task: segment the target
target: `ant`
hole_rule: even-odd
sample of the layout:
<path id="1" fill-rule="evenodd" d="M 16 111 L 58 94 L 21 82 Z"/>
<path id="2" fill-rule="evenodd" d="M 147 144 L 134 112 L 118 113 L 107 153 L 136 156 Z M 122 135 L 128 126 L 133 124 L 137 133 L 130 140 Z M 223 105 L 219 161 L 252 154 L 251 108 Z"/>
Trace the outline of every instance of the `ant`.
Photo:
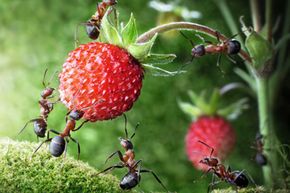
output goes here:
<path id="1" fill-rule="evenodd" d="M 249 181 L 245 174 L 244 175 L 244 170 L 240 171 L 231 171 L 231 169 L 229 166 L 227 170 L 224 165 L 220 163 L 218 159 L 214 157 L 212 157 L 213 151 L 214 153 L 214 148 L 211 147 L 207 144 L 199 140 L 197 141 L 211 149 L 211 153 L 210 153 L 209 157 L 206 157 L 201 160 L 200 159 L 200 163 L 205 165 L 209 167 L 208 171 L 206 173 L 213 171 L 214 175 L 213 176 L 212 182 L 208 187 L 208 191 L 206 192 L 210 192 L 214 185 L 218 184 L 220 181 L 218 182 L 214 182 L 214 177 L 216 176 L 221 179 L 221 181 L 224 181 L 236 187 L 243 188 L 248 186 Z"/>
<path id="2" fill-rule="evenodd" d="M 48 135 L 46 140 L 42 142 L 34 152 L 33 154 L 37 152 L 40 147 L 45 143 L 47 142 L 51 142 L 49 146 L 49 150 L 51 154 L 55 157 L 59 157 L 60 156 L 65 152 L 66 152 L 67 143 L 68 143 L 70 139 L 77 144 L 78 148 L 78 160 L 80 157 L 80 146 L 79 142 L 75 139 L 71 137 L 70 132 L 79 130 L 83 125 L 89 121 L 90 120 L 84 120 L 76 129 L 76 121 L 80 120 L 84 116 L 85 112 L 84 110 L 92 107 L 87 107 L 80 110 L 74 109 L 69 111 L 66 115 L 66 125 L 64 129 L 61 133 L 52 129 L 48 130 Z M 52 138 L 49 138 L 49 133 L 51 132 L 58 135 Z M 99 103 L 99 101 L 98 101 L 93 104 L 94 107 L 94 105 Z"/>
<path id="3" fill-rule="evenodd" d="M 261 166 L 263 166 L 267 164 L 267 159 L 265 155 L 263 153 L 264 148 L 263 147 L 264 145 L 262 139 L 263 141 L 263 136 L 259 131 L 256 135 L 255 142 L 256 146 L 254 147 L 257 151 L 255 158 L 256 163 L 260 165 Z"/>
<path id="4" fill-rule="evenodd" d="M 53 97 L 53 93 L 55 89 L 50 87 L 49 86 L 50 83 L 52 78 L 56 72 L 52 75 L 50 80 L 46 85 L 45 80 L 44 82 L 48 69 L 46 69 L 43 77 L 42 83 L 44 87 L 44 89 L 41 93 L 41 98 L 38 102 L 40 106 L 40 114 L 39 118 L 29 120 L 19 132 L 18 135 L 22 133 L 29 123 L 33 123 L 34 127 L 34 131 L 38 138 L 44 138 L 47 128 L 47 119 L 49 114 L 53 109 L 53 105 L 59 101 L 58 99 L 56 102 L 51 102 L 47 99 L 49 99 Z"/>
<path id="5" fill-rule="evenodd" d="M 108 7 L 113 6 L 117 4 L 117 0 L 103 0 L 102 2 L 97 4 L 97 10 L 95 14 L 91 16 L 91 18 L 85 23 L 81 23 L 81 25 L 85 25 L 86 27 L 86 31 L 89 38 L 95 40 L 99 37 L 101 25 L 102 18 L 103 18 L 105 14 Z M 75 40 L 75 42 L 78 42 L 76 37 L 77 31 L 76 29 Z"/>
<path id="6" fill-rule="evenodd" d="M 195 46 L 191 39 L 190 42 L 193 47 L 191 51 L 192 59 L 195 58 L 201 57 L 207 54 L 214 54 L 218 53 L 219 55 L 218 54 L 217 66 L 220 66 L 221 54 L 222 53 L 226 54 L 226 55 L 232 62 L 237 63 L 232 59 L 231 55 L 235 55 L 239 53 L 241 49 L 241 45 L 240 42 L 235 39 L 232 39 L 237 35 L 235 35 L 227 40 L 223 41 L 220 40 L 220 34 L 217 30 L 216 32 L 216 36 L 217 40 L 219 43 L 217 44 L 213 44 L 213 43 L 209 41 L 205 41 L 204 38 L 198 35 L 196 36 L 198 37 L 205 43 L 209 44 L 207 45 L 202 44 L 196 45 Z M 189 39 L 184 33 L 180 31 L 181 35 L 185 37 L 187 39 Z"/>
<path id="7" fill-rule="evenodd" d="M 122 115 L 124 115 L 125 123 L 125 138 L 119 138 L 121 146 L 125 149 L 125 153 L 123 154 L 118 150 L 113 153 L 106 159 L 105 163 L 111 158 L 115 155 L 119 155 L 118 156 L 121 162 L 118 164 L 109 167 L 98 173 L 97 175 L 116 168 L 124 168 L 124 167 L 128 168 L 128 171 L 122 179 L 121 178 L 120 184 L 120 188 L 123 190 L 129 190 L 133 188 L 139 184 L 141 179 L 141 173 L 151 173 L 162 187 L 168 192 L 167 188 L 166 188 L 156 174 L 151 170 L 145 169 L 141 169 L 141 164 L 142 160 L 135 161 L 135 153 L 133 148 L 133 144 L 131 141 L 135 134 L 137 127 L 138 129 L 139 123 L 136 126 L 133 133 L 130 138 L 128 138 L 127 125 L 127 119 L 125 114 Z"/>

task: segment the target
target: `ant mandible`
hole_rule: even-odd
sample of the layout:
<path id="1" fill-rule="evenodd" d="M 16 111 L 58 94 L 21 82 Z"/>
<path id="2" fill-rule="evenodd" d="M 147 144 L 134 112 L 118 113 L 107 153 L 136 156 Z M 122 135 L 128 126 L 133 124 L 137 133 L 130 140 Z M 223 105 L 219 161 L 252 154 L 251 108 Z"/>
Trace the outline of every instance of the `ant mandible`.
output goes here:
<path id="1" fill-rule="evenodd" d="M 231 171 L 231 169 L 229 166 L 227 170 L 224 165 L 220 163 L 218 159 L 214 157 L 212 157 L 213 151 L 214 153 L 214 148 L 211 147 L 207 144 L 199 140 L 198 142 L 206 146 L 211 149 L 211 153 L 210 153 L 209 157 L 206 157 L 201 160 L 200 159 L 200 163 L 205 165 L 209 167 L 208 171 L 205 173 L 212 171 L 214 175 L 211 184 L 209 184 L 207 193 L 208 192 L 211 192 L 210 191 L 216 184 L 220 182 L 214 182 L 214 177 L 216 176 L 222 180 L 220 181 L 224 181 L 236 187 L 243 188 L 248 186 L 249 181 L 247 177 L 244 173 L 245 172 L 244 170 L 240 171 Z"/>
<path id="2" fill-rule="evenodd" d="M 263 141 L 263 136 L 259 131 L 256 135 L 255 141 L 256 145 L 255 148 L 257 151 L 255 158 L 256 163 L 260 165 L 261 166 L 263 166 L 267 164 L 267 159 L 265 155 L 263 153 L 264 149 L 263 147 L 264 145 L 262 139 Z"/>
<path id="3" fill-rule="evenodd" d="M 124 167 L 128 168 L 128 171 L 122 179 L 121 178 L 120 184 L 120 188 L 124 190 L 129 190 L 133 188 L 140 183 L 141 177 L 141 173 L 151 173 L 162 187 L 168 192 L 167 188 L 166 188 L 156 174 L 151 170 L 145 169 L 141 169 L 141 164 L 142 160 L 135 161 L 135 153 L 133 149 L 133 144 L 131 141 L 135 134 L 137 127 L 138 129 L 139 123 L 136 126 L 134 132 L 131 136 L 132 137 L 128 138 L 127 125 L 127 119 L 125 114 L 122 115 L 124 115 L 125 123 L 125 138 L 119 138 L 121 146 L 125 149 L 125 153 L 123 154 L 118 150 L 113 153 L 106 159 L 105 163 L 111 158 L 115 155 L 118 155 L 119 159 L 120 159 L 121 163 L 111 166 L 105 169 L 97 174 L 98 175 L 107 171 L 110 170 L 118 168 L 124 168 Z"/>
<path id="4" fill-rule="evenodd" d="M 44 87 L 44 89 L 41 93 L 41 98 L 38 102 L 40 106 L 40 114 L 39 118 L 29 120 L 19 132 L 18 135 L 22 133 L 27 126 L 28 124 L 33 122 L 34 127 L 34 131 L 38 138 L 44 138 L 47 130 L 47 119 L 49 114 L 53 109 L 53 105 L 59 101 L 60 100 L 58 100 L 54 102 L 50 102 L 49 99 L 53 97 L 53 93 L 55 89 L 51 87 L 49 87 L 51 80 L 56 72 L 52 75 L 50 80 L 46 85 L 45 80 L 45 79 L 48 69 L 46 69 L 43 77 L 42 83 Z"/>
<path id="5" fill-rule="evenodd" d="M 85 112 L 84 110 L 92 107 L 87 107 L 79 110 L 75 109 L 74 109 L 70 111 L 66 114 L 66 125 L 64 129 L 61 133 L 52 129 L 48 130 L 48 135 L 46 140 L 42 142 L 34 152 L 33 154 L 37 152 L 40 147 L 45 143 L 47 142 L 51 142 L 49 146 L 49 150 L 51 154 L 55 157 L 59 157 L 60 156 L 65 152 L 66 152 L 67 143 L 68 143 L 70 139 L 77 144 L 78 148 L 78 160 L 80 157 L 80 145 L 78 141 L 72 137 L 71 138 L 70 132 L 79 130 L 83 125 L 89 121 L 90 120 L 84 120 L 76 129 L 76 121 L 80 120 L 84 116 Z M 49 138 L 49 133 L 51 132 L 57 134 L 54 138 Z M 100 101 L 94 102 L 92 106 L 98 104 L 101 100 Z"/>
<path id="6" fill-rule="evenodd" d="M 203 40 L 203 42 L 209 44 L 207 45 L 202 44 L 196 45 L 195 46 L 191 39 L 190 42 L 193 47 L 191 51 L 192 59 L 195 58 L 201 57 L 207 54 L 218 54 L 217 66 L 219 66 L 221 58 L 221 53 L 226 54 L 226 55 L 231 61 L 235 63 L 235 62 L 231 57 L 231 55 L 235 55 L 239 53 L 241 49 L 241 45 L 240 42 L 234 39 L 233 38 L 237 35 L 235 35 L 227 40 L 223 41 L 220 40 L 220 34 L 217 30 L 216 32 L 216 36 L 218 43 L 219 44 L 213 44 L 213 43 L 209 41 L 205 41 L 202 37 L 198 35 L 199 38 Z M 186 37 L 184 33 L 180 32 L 186 39 L 190 39 L 187 37 Z"/>

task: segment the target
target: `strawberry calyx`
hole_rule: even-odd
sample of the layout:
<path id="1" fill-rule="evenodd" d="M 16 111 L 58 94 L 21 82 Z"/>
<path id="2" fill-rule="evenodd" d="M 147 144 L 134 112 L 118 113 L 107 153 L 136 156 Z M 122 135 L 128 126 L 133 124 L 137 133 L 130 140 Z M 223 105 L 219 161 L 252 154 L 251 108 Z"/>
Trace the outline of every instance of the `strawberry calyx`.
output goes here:
<path id="1" fill-rule="evenodd" d="M 181 72 L 171 72 L 154 65 L 163 64 L 167 64 L 172 62 L 176 58 L 176 54 L 157 54 L 151 53 L 151 50 L 158 35 L 159 34 L 155 34 L 149 41 L 140 43 L 137 42 L 138 37 L 138 33 L 135 19 L 132 13 L 128 22 L 125 26 L 121 25 L 120 24 L 117 16 L 114 22 L 109 22 L 109 14 L 112 10 L 108 9 L 102 20 L 100 31 L 100 35 L 97 41 L 112 44 L 122 48 L 126 50 L 136 59 L 140 62 L 145 69 L 152 71 L 157 74 L 156 72 L 161 75 L 174 75 Z"/>
<path id="2" fill-rule="evenodd" d="M 193 91 L 188 91 L 188 94 L 191 100 L 191 103 L 187 102 L 178 101 L 178 104 L 182 111 L 189 115 L 193 120 L 198 120 L 196 119 L 202 116 L 219 116 L 224 117 L 228 120 L 233 120 L 237 118 L 242 112 L 244 110 L 248 108 L 247 102 L 248 100 L 247 98 L 243 98 L 236 101 L 224 107 L 220 106 L 220 101 L 225 93 L 222 93 L 220 89 L 215 88 L 208 96 L 206 92 L 207 91 L 203 91 L 198 95 Z"/>

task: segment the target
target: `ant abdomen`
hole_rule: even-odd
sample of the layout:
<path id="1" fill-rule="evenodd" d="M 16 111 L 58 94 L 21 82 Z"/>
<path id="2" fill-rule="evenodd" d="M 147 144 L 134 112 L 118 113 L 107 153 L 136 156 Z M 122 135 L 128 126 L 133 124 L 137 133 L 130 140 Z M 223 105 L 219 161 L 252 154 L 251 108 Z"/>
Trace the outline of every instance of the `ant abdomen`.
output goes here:
<path id="1" fill-rule="evenodd" d="M 56 157 L 57 157 L 61 156 L 65 149 L 65 145 L 66 145 L 64 138 L 60 136 L 57 136 L 53 137 L 49 146 L 49 150 L 51 154 L 52 155 Z"/>
<path id="2" fill-rule="evenodd" d="M 121 189 L 126 190 L 132 189 L 133 188 L 137 185 L 138 185 L 141 179 L 141 176 L 136 172 L 130 173 L 132 172 L 128 172 L 121 180 L 120 185 Z"/>
<path id="3" fill-rule="evenodd" d="M 255 157 L 255 159 L 256 163 L 260 165 L 261 166 L 263 166 L 267 164 L 267 160 L 266 156 L 261 153 L 257 153 Z"/>
<path id="4" fill-rule="evenodd" d="M 47 124 L 43 119 L 39 119 L 36 121 L 34 121 L 34 131 L 37 136 L 41 138 L 45 137 L 45 135 L 47 128 Z"/>
<path id="5" fill-rule="evenodd" d="M 90 20 L 86 25 L 86 29 L 87 35 L 88 35 L 90 39 L 95 40 L 99 37 L 99 33 L 100 33 L 98 28 L 94 25 L 90 23 L 89 24 Z"/>
<path id="6" fill-rule="evenodd" d="M 239 187 L 242 188 L 247 187 L 249 182 L 247 177 L 245 176 L 247 175 L 245 175 L 239 171 L 234 171 L 233 174 L 237 176 L 236 177 L 234 180 L 234 184 Z"/>
<path id="7" fill-rule="evenodd" d="M 195 57 L 200 57 L 204 55 L 205 55 L 206 52 L 205 47 L 204 45 L 198 45 L 193 48 L 192 49 L 192 56 Z"/>
<path id="8" fill-rule="evenodd" d="M 226 43 L 227 45 L 227 53 L 231 55 L 237 54 L 239 53 L 241 49 L 241 45 L 240 42 L 234 39 L 231 40 L 230 40 Z"/>

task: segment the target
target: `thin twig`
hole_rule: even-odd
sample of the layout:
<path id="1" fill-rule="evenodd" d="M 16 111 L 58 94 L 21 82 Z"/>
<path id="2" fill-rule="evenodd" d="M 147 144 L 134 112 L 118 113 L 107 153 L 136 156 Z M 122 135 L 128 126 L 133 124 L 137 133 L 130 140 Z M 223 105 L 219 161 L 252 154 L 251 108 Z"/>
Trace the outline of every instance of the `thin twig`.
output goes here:
<path id="1" fill-rule="evenodd" d="M 259 32 L 260 32 L 262 27 L 261 22 L 261 11 L 260 7 L 259 0 L 248 0 L 250 1 L 251 9 L 252 20 L 254 31 Z"/>

